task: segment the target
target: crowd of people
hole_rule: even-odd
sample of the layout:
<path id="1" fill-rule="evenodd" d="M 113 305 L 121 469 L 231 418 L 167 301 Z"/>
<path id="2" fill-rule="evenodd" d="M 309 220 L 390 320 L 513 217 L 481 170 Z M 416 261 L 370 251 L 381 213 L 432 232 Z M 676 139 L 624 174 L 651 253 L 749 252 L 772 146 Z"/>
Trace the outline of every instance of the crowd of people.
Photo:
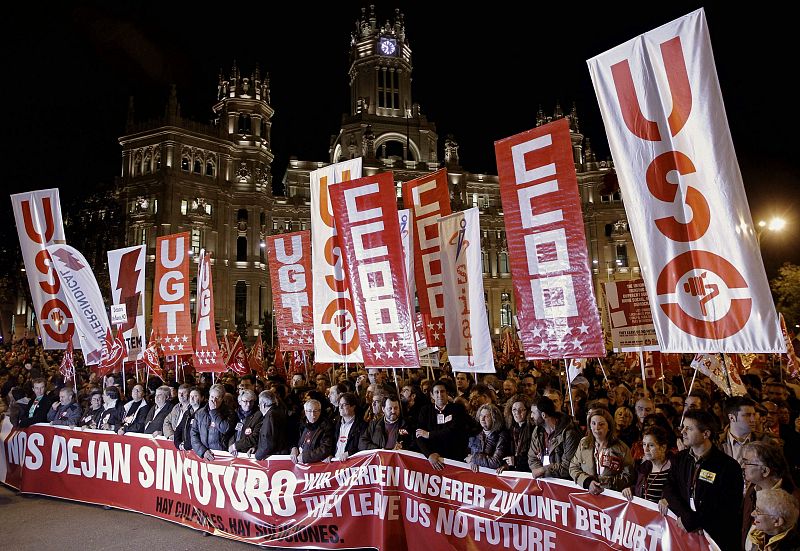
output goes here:
<path id="1" fill-rule="evenodd" d="M 570 479 L 593 495 L 609 490 L 653 502 L 664 514 L 671 509 L 684 531 L 706 531 L 723 550 L 800 550 L 800 535 L 797 528 L 800 473 L 800 387 L 782 377 L 779 365 L 750 370 L 742 376 L 749 395 L 728 398 L 701 374 L 690 385 L 692 371 L 684 365 L 684 374 L 648 384 L 619 357 L 611 355 L 567 384 L 561 363 L 521 361 L 502 365 L 495 374 L 474 377 L 466 372 L 451 373 L 446 364 L 437 369 L 393 371 L 340 366 L 318 374 L 312 363 L 306 372 L 289 374 L 269 365 L 263 378 L 252 373 L 244 376 L 184 373 L 180 379 L 114 374 L 103 377 L 79 367 L 77 385 L 65 382 L 58 369 L 59 354 L 42 350 L 35 341 L 0 347 L 0 382 L 3 414 L 17 427 L 46 423 L 126 433 L 142 433 L 171 439 L 176 447 L 212 461 L 220 451 L 266 459 L 273 455 L 287 455 L 297 464 L 345 460 L 358 451 L 379 449 L 416 451 L 424 455 L 437 472 L 447 468 L 446 460 L 464 461 L 474 470 L 530 472 L 533 477 Z"/>

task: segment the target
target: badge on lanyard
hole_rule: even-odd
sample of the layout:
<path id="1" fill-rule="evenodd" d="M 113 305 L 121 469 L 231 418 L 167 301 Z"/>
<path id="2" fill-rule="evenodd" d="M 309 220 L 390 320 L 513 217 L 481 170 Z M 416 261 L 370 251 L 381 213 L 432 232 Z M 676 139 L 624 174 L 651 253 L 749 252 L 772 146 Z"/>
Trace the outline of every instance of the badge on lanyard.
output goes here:
<path id="1" fill-rule="evenodd" d="M 440 414 L 437 414 L 437 424 L 444 424 L 445 422 L 445 418 L 444 414 Z"/>
<path id="2" fill-rule="evenodd" d="M 698 477 L 699 479 L 709 483 L 714 483 L 716 475 L 716 473 L 703 469 L 702 468 Z"/>

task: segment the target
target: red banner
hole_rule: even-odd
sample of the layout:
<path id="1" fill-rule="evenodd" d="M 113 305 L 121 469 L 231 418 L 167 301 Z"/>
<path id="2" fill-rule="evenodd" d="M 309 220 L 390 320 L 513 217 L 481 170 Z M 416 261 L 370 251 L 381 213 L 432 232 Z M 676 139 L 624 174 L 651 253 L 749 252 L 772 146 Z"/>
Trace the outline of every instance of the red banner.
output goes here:
<path id="1" fill-rule="evenodd" d="M 444 297 L 443 293 L 439 235 L 437 222 L 438 218 L 451 214 L 450 200 L 446 168 L 429 175 L 403 183 L 403 202 L 405 207 L 411 211 L 415 226 L 413 235 L 415 282 L 416 284 L 420 311 L 422 315 L 427 345 L 431 347 L 445 347 L 444 316 Z"/>
<path id="2" fill-rule="evenodd" d="M 208 463 L 191 452 L 178 451 L 169 439 L 37 425 L 22 432 L 8 433 L 6 421 L 2 435 L 4 444 L 0 459 L 1 481 L 26 493 L 35 493 L 136 511 L 203 531 L 254 544 L 329 549 L 372 547 L 384 550 L 417 549 L 422 541 L 427 549 L 518 550 L 590 549 L 597 550 L 706 551 L 712 548 L 703 536 L 681 530 L 673 517 L 662 517 L 655 505 L 636 498 L 632 503 L 611 490 L 595 497 L 570 482 L 530 478 L 530 475 L 498 476 L 487 468 L 473 474 L 465 464 L 448 462 L 443 472 L 433 471 L 425 457 L 409 452 L 376 451 L 359 453 L 346 461 L 297 466 L 285 456 L 274 456 L 261 463 L 240 453 L 236 459 L 223 452 L 214 452 L 217 458 Z"/>
<path id="3" fill-rule="evenodd" d="M 311 273 L 311 245 L 310 230 L 298 232 L 271 236 L 266 238 L 273 297 L 275 322 L 279 341 L 283 350 L 314 350 Z"/>
<path id="4" fill-rule="evenodd" d="M 251 349 L 248 359 L 248 363 L 251 369 L 255 371 L 259 376 L 264 377 L 266 376 L 264 366 L 263 344 L 261 336 L 259 333 L 256 341 Z"/>
<path id="5" fill-rule="evenodd" d="M 392 173 L 383 173 L 329 186 L 331 202 L 355 309 L 357 326 L 365 367 L 386 367 L 419 368 L 419 360 L 413 327 L 414 323 L 408 300 L 407 280 L 405 276 L 403 253 Z"/>
<path id="6" fill-rule="evenodd" d="M 213 284 L 211 266 L 211 255 L 203 249 L 199 253 L 197 284 L 197 302 L 198 306 L 196 330 L 195 334 L 193 363 L 197 372 L 224 372 L 226 368 L 217 341 L 214 311 Z"/>
<path id="7" fill-rule="evenodd" d="M 157 237 L 155 276 L 153 290 L 153 298 L 152 325 L 161 340 L 166 355 L 192 354 L 192 336 L 189 303 L 189 232 Z"/>
<path id="8" fill-rule="evenodd" d="M 606 353 L 588 262 L 583 220 L 577 184 L 568 120 L 563 119 L 496 142 L 495 146 L 500 186 L 521 337 L 527 358 L 566 358 L 603 357 Z"/>

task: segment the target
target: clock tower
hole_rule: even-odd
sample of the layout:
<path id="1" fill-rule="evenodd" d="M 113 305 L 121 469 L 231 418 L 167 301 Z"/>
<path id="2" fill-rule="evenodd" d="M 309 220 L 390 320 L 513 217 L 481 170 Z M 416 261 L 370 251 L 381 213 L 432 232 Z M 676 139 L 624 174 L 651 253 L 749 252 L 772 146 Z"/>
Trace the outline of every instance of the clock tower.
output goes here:
<path id="1" fill-rule="evenodd" d="M 333 137 L 330 152 L 332 162 L 363 156 L 366 162 L 373 161 L 379 164 L 397 164 L 416 169 L 418 163 L 437 163 L 437 137 L 435 127 L 421 112 L 419 104 L 413 103 L 411 91 L 411 50 L 404 26 L 404 16 L 396 9 L 394 20 L 378 25 L 374 6 L 370 6 L 368 16 L 364 8 L 351 36 L 349 80 L 350 86 L 350 112 L 344 115 L 342 127 L 338 135 Z"/>

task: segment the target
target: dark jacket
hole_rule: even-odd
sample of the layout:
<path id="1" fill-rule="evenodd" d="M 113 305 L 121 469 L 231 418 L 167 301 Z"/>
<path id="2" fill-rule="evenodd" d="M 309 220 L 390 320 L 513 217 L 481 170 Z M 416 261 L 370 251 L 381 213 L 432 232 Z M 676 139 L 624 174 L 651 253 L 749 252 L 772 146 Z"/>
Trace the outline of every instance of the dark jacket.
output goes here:
<path id="1" fill-rule="evenodd" d="M 298 446 L 302 451 L 301 456 L 302 462 L 307 464 L 321 461 L 332 456 L 335 452 L 335 437 L 332 423 L 328 420 L 324 418 L 320 418 L 316 423 L 312 424 L 306 423 L 299 439 Z"/>
<path id="2" fill-rule="evenodd" d="M 104 409 L 100 417 L 97 428 L 104 430 L 110 430 L 116 433 L 122 425 L 122 422 L 124 414 L 124 410 L 122 405 L 118 399 L 115 405 Z M 108 425 L 108 429 L 103 429 L 103 425 Z"/>
<path id="3" fill-rule="evenodd" d="M 567 414 L 561 414 L 559 421 L 549 438 L 547 450 L 545 447 L 545 426 L 536 426 L 533 430 L 527 459 L 531 471 L 537 468 L 545 468 L 544 477 L 570 479 L 570 461 L 575 454 L 581 439 L 578 429 Z M 549 459 L 549 463 L 546 467 L 543 459 L 546 453 Z"/>
<path id="4" fill-rule="evenodd" d="M 361 418 L 356 416 L 348 433 L 347 441 L 345 446 L 345 450 L 348 456 L 357 453 L 359 450 L 359 445 L 362 434 L 367 430 L 367 423 Z M 339 417 L 333 424 L 334 448 L 333 452 L 335 456 L 338 446 L 338 440 L 342 422 L 342 417 Z"/>
<path id="5" fill-rule="evenodd" d="M 95 429 L 99 428 L 99 422 L 104 410 L 102 406 L 96 410 L 92 410 L 88 408 L 84 411 L 83 415 L 80 419 L 78 425 L 82 427 L 87 427 L 91 429 Z"/>
<path id="6" fill-rule="evenodd" d="M 679 452 L 672 461 L 672 467 L 664 489 L 664 498 L 669 502 L 669 507 L 680 519 L 688 532 L 704 529 L 722 550 L 741 550 L 741 510 L 743 490 L 743 480 L 742 471 L 738 463 L 713 445 L 709 452 L 697 463 L 689 448 Z M 694 497 L 695 511 L 690 506 L 691 494 L 694 486 Z M 695 480 L 695 470 L 698 476 Z"/>
<path id="7" fill-rule="evenodd" d="M 430 432 L 429 438 L 417 438 L 417 445 L 419 449 L 426 457 L 436 452 L 445 458 L 461 461 L 465 458 L 468 452 L 468 438 L 481 430 L 476 420 L 470 416 L 462 405 L 457 403 L 448 403 L 441 413 L 432 403 L 424 406 L 420 412 L 418 424 L 418 428 Z"/>
<path id="8" fill-rule="evenodd" d="M 174 429 L 173 440 L 176 448 L 180 450 L 182 446 L 185 451 L 192 450 L 191 433 L 195 415 L 200 408 L 196 410 L 190 405 Z"/>
<path id="9" fill-rule="evenodd" d="M 239 452 L 247 452 L 252 449 L 254 450 L 258 447 L 259 437 L 263 416 L 260 410 L 256 407 L 254 411 L 250 411 L 246 416 L 240 407 L 237 411 L 238 421 L 236 425 L 236 430 L 234 435 L 235 449 Z"/>
<path id="10" fill-rule="evenodd" d="M 157 406 L 154 404 L 150 407 L 143 426 L 141 432 L 147 434 L 152 434 L 156 432 L 159 432 L 163 434 L 163 426 L 164 422 L 171 412 L 172 406 L 170 403 L 166 403 L 156 415 Z"/>
<path id="11" fill-rule="evenodd" d="M 470 437 L 468 445 L 471 457 L 471 463 L 478 466 L 496 469 L 505 463 L 503 458 L 508 456 L 511 450 L 511 441 L 510 437 L 505 429 L 488 432 L 481 430 L 477 435 Z"/>
<path id="12" fill-rule="evenodd" d="M 52 407 L 53 401 L 49 396 L 45 395 L 37 401 L 35 400 L 31 400 L 30 405 L 26 412 L 19 416 L 19 428 L 25 428 L 38 423 L 48 423 L 48 414 Z"/>
<path id="13" fill-rule="evenodd" d="M 47 417 L 48 421 L 55 425 L 61 425 L 74 426 L 78 424 L 81 416 L 80 408 L 76 403 L 72 403 L 65 406 L 61 405 L 55 410 L 51 408 L 48 412 Z"/>
<path id="14" fill-rule="evenodd" d="M 287 423 L 287 417 L 285 411 L 282 406 L 273 405 L 262 418 L 258 438 L 257 450 L 255 456 L 257 460 L 262 460 L 272 455 L 285 455 L 289 453 L 290 449 L 288 438 Z"/>
<path id="15" fill-rule="evenodd" d="M 359 450 L 387 449 L 387 434 L 385 420 L 382 418 L 371 421 L 361 436 L 359 444 Z M 396 441 L 401 445 L 401 449 L 405 450 L 416 451 L 416 441 L 413 428 L 402 418 L 397 421 L 398 425 Z"/>
<path id="16" fill-rule="evenodd" d="M 532 434 L 535 427 L 534 423 L 527 419 L 521 427 L 517 422 L 512 420 L 512 425 L 509 433 L 511 440 L 511 454 L 514 462 L 513 466 L 509 466 L 508 469 L 523 472 L 530 472 L 528 460 L 528 455 L 531 443 Z"/>
<path id="17" fill-rule="evenodd" d="M 236 419 L 235 413 L 229 410 L 224 404 L 212 411 L 207 404 L 195 413 L 194 421 L 191 425 L 191 439 L 192 449 L 198 456 L 203 457 L 208 450 L 214 450 L 227 451 L 229 440 L 235 431 Z"/>
<path id="18" fill-rule="evenodd" d="M 151 405 L 143 399 L 137 402 L 131 401 L 124 404 L 123 409 L 124 410 L 122 424 L 121 428 L 128 432 L 140 433 L 143 432 L 146 419 Z"/>
<path id="19" fill-rule="evenodd" d="M 647 480 L 652 471 L 653 467 L 652 461 L 647 460 L 643 460 L 636 465 L 635 470 L 636 479 L 632 489 L 633 495 L 646 500 Z M 663 472 L 668 471 L 672 466 L 671 456 L 667 456 L 668 464 L 661 468 Z"/>

